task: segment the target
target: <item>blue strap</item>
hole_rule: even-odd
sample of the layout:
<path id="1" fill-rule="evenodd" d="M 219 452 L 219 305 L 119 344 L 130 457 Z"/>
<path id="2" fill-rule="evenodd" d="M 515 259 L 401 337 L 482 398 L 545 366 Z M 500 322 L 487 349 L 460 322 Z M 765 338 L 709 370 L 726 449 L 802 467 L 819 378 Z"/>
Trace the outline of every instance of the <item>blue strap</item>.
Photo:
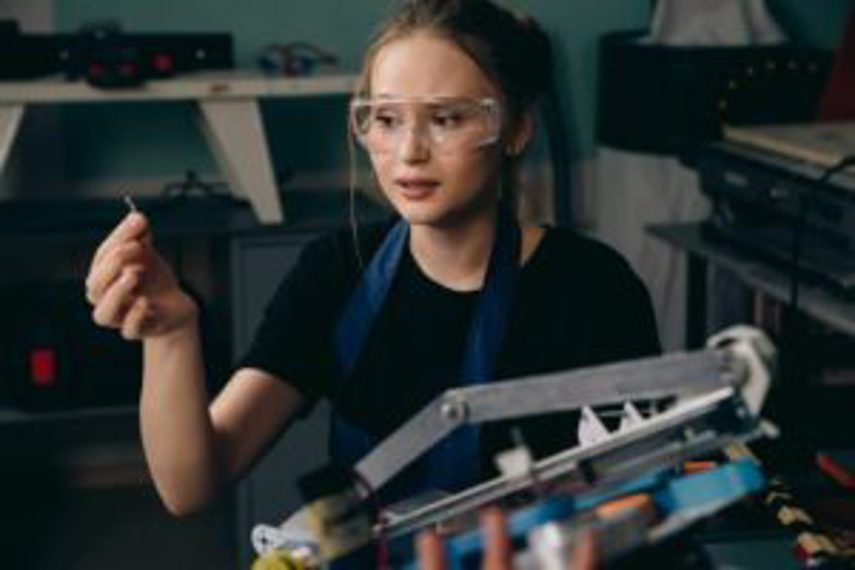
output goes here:
<path id="1" fill-rule="evenodd" d="M 493 379 L 494 373 L 517 285 L 519 272 L 519 259 L 521 244 L 520 229 L 510 213 L 501 208 L 499 215 L 497 232 L 483 288 L 478 300 L 478 304 L 469 333 L 466 354 L 462 372 L 464 382 L 471 385 L 488 382 Z"/>
<path id="2" fill-rule="evenodd" d="M 518 263 L 521 239 L 519 226 L 511 213 L 500 209 L 497 221 L 497 230 L 484 283 L 470 327 L 461 375 L 463 386 L 489 382 L 493 377 L 517 285 L 519 269 Z M 397 272 L 404 249 L 408 244 L 409 227 L 402 219 L 391 229 L 373 257 L 340 318 L 335 333 L 335 345 L 339 368 L 339 381 L 345 381 L 351 376 L 370 333 L 379 315 Z M 455 490 L 476 481 L 480 470 L 480 430 L 474 426 L 464 426 L 447 438 L 428 454 L 428 486 Z M 334 412 L 331 449 L 334 459 L 352 464 L 369 452 L 377 442 Z"/>
<path id="3" fill-rule="evenodd" d="M 353 372 L 373 324 L 378 317 L 393 281 L 403 252 L 408 240 L 409 225 L 402 219 L 393 226 L 372 259 L 343 313 L 337 325 L 335 336 L 335 346 L 340 378 L 349 378 Z"/>
<path id="4" fill-rule="evenodd" d="M 519 271 L 520 231 L 514 219 L 504 210 L 500 210 L 497 231 L 483 288 L 480 294 L 469 332 L 461 377 L 463 384 L 470 386 L 490 382 L 494 377 L 496 364 L 503 340 L 512 303 L 517 288 Z M 461 427 L 434 448 L 428 458 L 428 479 L 433 486 L 448 490 L 458 490 L 477 482 L 480 472 L 481 429 L 477 426 L 466 425 Z"/>

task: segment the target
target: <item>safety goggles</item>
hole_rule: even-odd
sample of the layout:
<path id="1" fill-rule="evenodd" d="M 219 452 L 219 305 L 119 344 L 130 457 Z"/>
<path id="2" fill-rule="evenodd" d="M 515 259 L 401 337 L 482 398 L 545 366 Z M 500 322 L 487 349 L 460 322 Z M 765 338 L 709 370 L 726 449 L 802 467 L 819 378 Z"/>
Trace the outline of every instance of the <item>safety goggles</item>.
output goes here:
<path id="1" fill-rule="evenodd" d="M 360 143 L 372 154 L 386 154 L 398 152 L 406 142 L 406 137 L 411 134 L 440 154 L 449 154 L 477 149 L 494 143 L 499 140 L 501 125 L 501 109 L 498 102 L 491 98 L 478 99 L 446 97 L 395 98 L 390 97 L 356 98 L 350 102 L 350 119 L 353 131 Z"/>

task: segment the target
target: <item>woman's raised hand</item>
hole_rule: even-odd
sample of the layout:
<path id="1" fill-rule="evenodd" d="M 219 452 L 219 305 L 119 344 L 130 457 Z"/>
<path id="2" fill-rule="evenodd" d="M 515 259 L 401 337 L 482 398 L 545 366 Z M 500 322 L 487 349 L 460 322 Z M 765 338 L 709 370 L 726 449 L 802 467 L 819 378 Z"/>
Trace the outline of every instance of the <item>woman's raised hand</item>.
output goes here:
<path id="1" fill-rule="evenodd" d="M 182 290 L 170 266 L 153 246 L 148 221 L 144 215 L 138 212 L 131 212 L 125 217 L 99 246 L 93 258 L 86 281 L 86 293 L 88 301 L 93 305 L 93 320 L 100 326 L 117 329 L 125 339 L 134 340 L 164 336 L 194 322 L 199 310 L 194 300 Z"/>

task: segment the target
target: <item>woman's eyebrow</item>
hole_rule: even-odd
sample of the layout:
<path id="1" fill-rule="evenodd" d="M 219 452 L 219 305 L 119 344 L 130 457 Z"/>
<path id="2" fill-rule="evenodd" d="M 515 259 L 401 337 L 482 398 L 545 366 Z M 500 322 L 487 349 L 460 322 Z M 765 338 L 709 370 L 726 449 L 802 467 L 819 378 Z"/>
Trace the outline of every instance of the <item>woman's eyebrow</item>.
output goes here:
<path id="1" fill-rule="evenodd" d="M 421 101 L 429 103 L 439 101 L 439 102 L 449 100 L 455 101 L 464 100 L 480 100 L 485 97 L 481 95 L 474 95 L 461 93 L 449 94 L 421 95 L 411 96 L 386 92 L 380 92 L 369 96 L 373 99 L 411 101 Z"/>

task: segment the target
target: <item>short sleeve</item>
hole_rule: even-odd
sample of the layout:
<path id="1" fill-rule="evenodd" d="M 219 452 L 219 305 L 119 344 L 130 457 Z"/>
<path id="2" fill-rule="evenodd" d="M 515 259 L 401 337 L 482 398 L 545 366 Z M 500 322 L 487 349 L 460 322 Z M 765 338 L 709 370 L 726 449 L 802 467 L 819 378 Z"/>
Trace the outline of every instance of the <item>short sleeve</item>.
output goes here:
<path id="1" fill-rule="evenodd" d="M 627 360 L 660 354 L 661 350 L 656 322 L 649 294 L 645 285 L 625 260 L 616 255 L 601 282 L 603 299 L 599 321 L 601 328 L 599 349 L 604 352 L 602 360 Z"/>
<path id="2" fill-rule="evenodd" d="M 327 395 L 334 369 L 332 337 L 341 279 L 337 273 L 334 240 L 322 238 L 306 245 L 293 269 L 282 281 L 266 308 L 260 325 L 247 352 L 238 363 L 238 367 L 250 367 L 263 370 L 294 386 L 312 402 Z"/>

